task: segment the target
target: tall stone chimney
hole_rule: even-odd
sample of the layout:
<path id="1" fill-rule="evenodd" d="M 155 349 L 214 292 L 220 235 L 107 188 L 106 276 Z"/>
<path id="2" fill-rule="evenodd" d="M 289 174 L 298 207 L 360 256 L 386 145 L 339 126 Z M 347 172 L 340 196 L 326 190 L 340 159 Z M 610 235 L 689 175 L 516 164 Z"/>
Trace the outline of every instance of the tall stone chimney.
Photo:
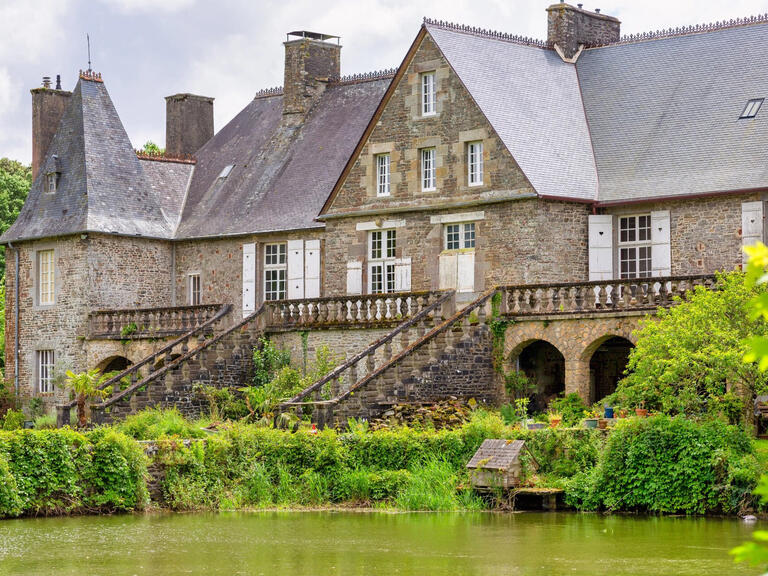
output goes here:
<path id="1" fill-rule="evenodd" d="M 67 107 L 72 93 L 68 91 L 61 90 L 60 78 L 57 74 L 57 81 L 56 88 L 51 88 L 51 82 L 49 77 L 44 77 L 42 86 L 31 90 L 32 98 L 32 171 L 33 178 L 37 177 L 38 171 L 43 163 L 50 144 L 58 128 L 61 119 Z"/>
<path id="2" fill-rule="evenodd" d="M 583 9 L 581 4 L 576 7 L 562 2 L 548 6 L 548 40 L 550 44 L 555 44 L 565 58 L 570 59 L 578 52 L 580 45 L 588 46 L 603 45 L 620 41 L 620 22 L 617 18 L 601 14 L 598 8 L 593 12 Z"/>
<path id="3" fill-rule="evenodd" d="M 288 32 L 288 39 L 285 43 L 285 64 L 283 114 L 303 114 L 311 107 L 313 102 L 322 94 L 329 80 L 340 76 L 340 48 L 339 37 L 323 34 L 303 31 Z"/>
<path id="4" fill-rule="evenodd" d="M 213 107 L 214 98 L 182 93 L 166 97 L 166 155 L 176 157 L 193 154 L 203 146 L 214 134 Z"/>

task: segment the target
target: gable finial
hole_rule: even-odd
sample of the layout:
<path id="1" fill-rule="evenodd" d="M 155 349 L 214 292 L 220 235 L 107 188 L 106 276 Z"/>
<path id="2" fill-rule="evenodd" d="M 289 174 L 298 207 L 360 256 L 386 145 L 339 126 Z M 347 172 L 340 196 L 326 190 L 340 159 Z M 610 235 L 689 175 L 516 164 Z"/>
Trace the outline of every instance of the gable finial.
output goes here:
<path id="1" fill-rule="evenodd" d="M 89 34 L 87 32 L 86 36 L 87 38 L 87 42 L 88 62 L 88 73 L 92 73 L 91 55 L 90 44 Z"/>

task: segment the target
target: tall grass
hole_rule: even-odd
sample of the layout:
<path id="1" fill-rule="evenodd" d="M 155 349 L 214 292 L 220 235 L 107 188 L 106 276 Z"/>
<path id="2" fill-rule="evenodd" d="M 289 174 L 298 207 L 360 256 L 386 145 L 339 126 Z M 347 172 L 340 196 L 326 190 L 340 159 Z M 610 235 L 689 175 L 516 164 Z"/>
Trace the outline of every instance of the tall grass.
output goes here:
<path id="1" fill-rule="evenodd" d="M 205 434 L 198 425 L 185 419 L 176 408 L 166 409 L 158 408 L 154 409 L 147 409 L 130 416 L 116 426 L 119 431 L 138 440 L 155 440 L 165 436 L 177 436 L 183 438 L 203 438 Z"/>

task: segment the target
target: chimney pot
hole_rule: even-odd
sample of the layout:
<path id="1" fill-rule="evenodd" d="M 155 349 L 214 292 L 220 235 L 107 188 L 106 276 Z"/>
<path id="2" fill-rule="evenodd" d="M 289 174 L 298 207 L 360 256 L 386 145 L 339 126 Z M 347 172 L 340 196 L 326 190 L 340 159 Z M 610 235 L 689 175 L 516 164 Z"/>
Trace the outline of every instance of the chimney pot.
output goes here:
<path id="1" fill-rule="evenodd" d="M 213 106 L 214 98 L 183 93 L 166 97 L 166 155 L 170 157 L 181 157 L 194 154 L 214 135 Z"/>
<path id="2" fill-rule="evenodd" d="M 600 13 L 600 8 L 595 8 L 595 13 L 598 14 Z"/>
<path id="3" fill-rule="evenodd" d="M 46 76 L 43 76 L 42 81 L 42 86 L 45 88 L 50 88 L 51 86 L 51 81 L 50 77 Z"/>
<path id="4" fill-rule="evenodd" d="M 60 74 L 57 74 L 56 79 L 56 85 L 55 89 L 57 90 L 61 90 L 62 89 L 61 82 L 61 78 Z"/>

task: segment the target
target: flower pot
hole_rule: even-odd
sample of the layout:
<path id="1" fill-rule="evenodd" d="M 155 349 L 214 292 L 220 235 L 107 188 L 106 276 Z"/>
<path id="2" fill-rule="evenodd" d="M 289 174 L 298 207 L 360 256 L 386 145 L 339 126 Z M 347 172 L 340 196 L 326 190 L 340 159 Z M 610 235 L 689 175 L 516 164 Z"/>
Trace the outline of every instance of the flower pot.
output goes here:
<path id="1" fill-rule="evenodd" d="M 546 428 L 546 424 L 542 422 L 534 422 L 536 423 L 532 423 L 528 424 L 528 429 L 531 430 L 538 430 Z"/>
<path id="2" fill-rule="evenodd" d="M 598 426 L 598 419 L 596 418 L 588 418 L 583 421 L 584 423 L 584 427 L 590 429 L 596 429 Z"/>
<path id="3" fill-rule="evenodd" d="M 563 418 L 559 417 L 553 417 L 549 419 L 549 423 L 551 428 L 555 428 L 559 426 Z"/>
<path id="4" fill-rule="evenodd" d="M 648 410 L 643 408 L 636 408 L 635 411 L 636 415 L 641 418 L 645 418 L 648 414 Z"/>
<path id="5" fill-rule="evenodd" d="M 604 418 L 609 419 L 615 418 L 614 417 L 614 409 L 613 407 L 605 406 L 604 409 Z"/>
<path id="6" fill-rule="evenodd" d="M 608 428 L 609 419 L 602 418 L 598 420 L 598 427 L 599 429 L 604 430 Z"/>

